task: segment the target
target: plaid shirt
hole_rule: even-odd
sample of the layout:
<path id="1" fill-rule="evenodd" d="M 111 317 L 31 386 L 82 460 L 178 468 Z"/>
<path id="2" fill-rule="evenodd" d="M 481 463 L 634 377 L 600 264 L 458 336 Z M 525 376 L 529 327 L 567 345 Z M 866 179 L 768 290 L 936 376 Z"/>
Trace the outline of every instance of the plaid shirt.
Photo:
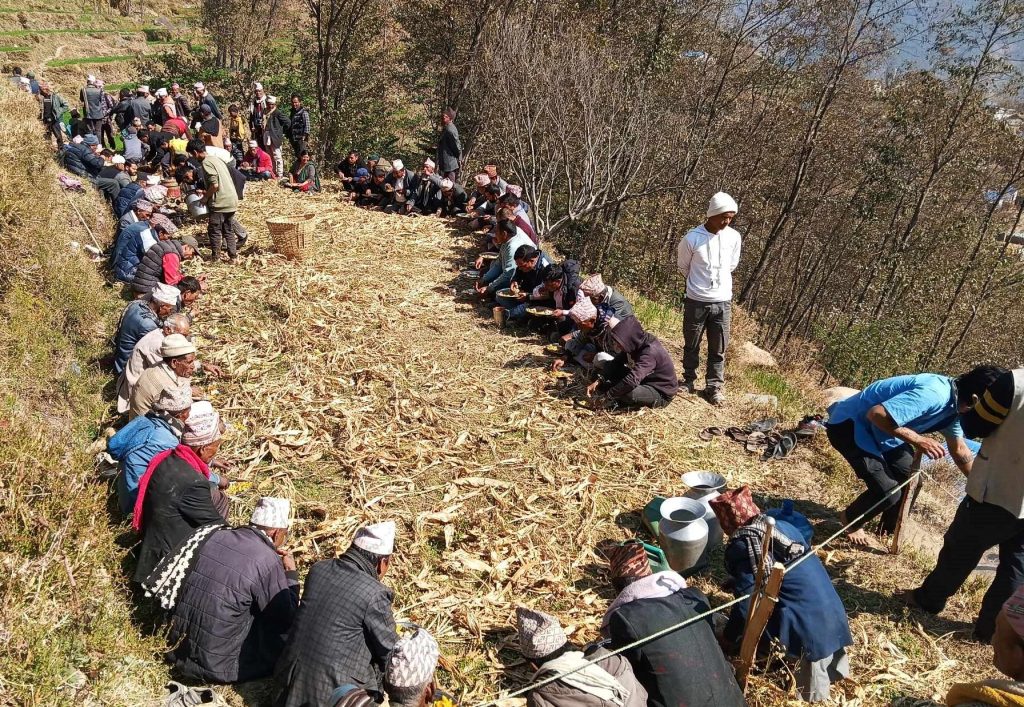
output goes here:
<path id="1" fill-rule="evenodd" d="M 297 111 L 293 108 L 291 112 L 290 121 L 290 128 L 292 140 L 302 137 L 307 137 L 311 131 L 311 123 L 309 113 L 307 109 L 303 107 Z"/>
<path id="2" fill-rule="evenodd" d="M 317 562 L 309 571 L 300 607 L 283 654 L 277 666 L 276 677 L 285 690 L 276 704 L 282 707 L 321 707 L 337 687 L 350 683 L 371 692 L 383 693 L 381 679 L 386 660 L 398 639 L 391 607 L 394 593 L 378 581 L 375 570 L 368 557 L 357 548 L 351 548 L 339 558 Z"/>

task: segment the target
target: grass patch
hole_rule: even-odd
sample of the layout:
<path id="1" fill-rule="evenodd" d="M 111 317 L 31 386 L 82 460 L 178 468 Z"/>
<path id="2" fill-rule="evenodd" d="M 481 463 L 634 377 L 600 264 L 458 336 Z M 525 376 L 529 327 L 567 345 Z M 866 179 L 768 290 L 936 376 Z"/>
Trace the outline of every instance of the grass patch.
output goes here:
<path id="1" fill-rule="evenodd" d="M 142 30 L 126 29 L 104 29 L 72 28 L 70 29 L 34 29 L 12 30 L 0 31 L 0 36 L 22 37 L 36 35 L 80 35 L 84 36 L 96 34 L 110 34 L 133 35 Z"/>
<path id="2" fill-rule="evenodd" d="M 58 59 L 47 62 L 48 67 L 55 68 L 78 65 L 104 64 L 122 61 L 128 61 L 136 59 L 138 55 L 118 55 L 114 56 L 108 56 L 88 57 L 65 59 Z"/>
<path id="3" fill-rule="evenodd" d="M 8 53 L 28 51 L 31 48 L 26 46 L 20 46 L 11 45 L 7 46 L 0 46 L 0 53 Z"/>
<path id="4" fill-rule="evenodd" d="M 797 414 L 806 405 L 802 392 L 789 382 L 783 371 L 752 367 L 745 370 L 743 374 L 747 384 L 757 393 L 775 396 L 779 402 L 779 407 L 784 416 L 791 417 Z"/>

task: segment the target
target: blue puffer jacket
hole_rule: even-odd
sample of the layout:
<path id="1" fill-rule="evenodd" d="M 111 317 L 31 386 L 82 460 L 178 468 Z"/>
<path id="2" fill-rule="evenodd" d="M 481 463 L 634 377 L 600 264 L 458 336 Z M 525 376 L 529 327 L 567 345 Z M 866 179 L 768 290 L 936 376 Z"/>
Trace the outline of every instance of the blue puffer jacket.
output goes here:
<path id="1" fill-rule="evenodd" d="M 140 199 L 143 193 L 142 187 L 136 183 L 130 183 L 129 185 L 122 188 L 114 202 L 114 208 L 115 216 L 120 219 L 129 211 L 137 200 Z"/>
<path id="2" fill-rule="evenodd" d="M 151 460 L 160 452 L 177 447 L 181 433 L 179 423 L 158 413 L 151 413 L 135 418 L 108 440 L 108 450 L 111 456 L 121 463 L 121 471 L 116 484 L 119 504 L 122 512 L 126 515 L 132 512 L 138 492 L 139 480 L 145 472 Z"/>
<path id="3" fill-rule="evenodd" d="M 138 267 L 146 252 L 155 242 L 148 221 L 143 220 L 126 227 L 121 232 L 117 239 L 112 260 L 112 265 L 115 277 L 122 282 L 129 283 L 133 281 Z"/>
<path id="4" fill-rule="evenodd" d="M 88 147 L 82 144 L 69 143 L 65 145 L 63 154 L 64 164 L 67 170 L 78 176 L 85 177 L 91 180 L 95 178 L 104 166 L 103 158 L 96 154 Z"/>

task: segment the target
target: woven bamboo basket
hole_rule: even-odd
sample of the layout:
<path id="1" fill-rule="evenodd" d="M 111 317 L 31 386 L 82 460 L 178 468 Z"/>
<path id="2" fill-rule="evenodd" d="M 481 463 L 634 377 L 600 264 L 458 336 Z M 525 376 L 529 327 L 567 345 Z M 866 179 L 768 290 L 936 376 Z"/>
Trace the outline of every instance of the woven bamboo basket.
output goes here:
<path id="1" fill-rule="evenodd" d="M 300 215 L 276 217 L 267 219 L 266 223 L 276 250 L 289 258 L 301 260 L 313 244 L 314 222 L 314 213 L 309 213 Z"/>

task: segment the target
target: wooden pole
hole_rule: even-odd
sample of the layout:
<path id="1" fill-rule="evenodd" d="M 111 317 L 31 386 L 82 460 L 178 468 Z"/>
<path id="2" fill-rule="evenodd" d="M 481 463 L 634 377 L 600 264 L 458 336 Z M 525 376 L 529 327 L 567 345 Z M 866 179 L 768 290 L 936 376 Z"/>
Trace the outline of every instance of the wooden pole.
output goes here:
<path id="1" fill-rule="evenodd" d="M 770 516 L 766 518 L 767 529 L 762 540 L 761 559 L 759 564 L 755 571 L 755 578 L 747 613 L 748 617 L 753 616 L 761 597 L 765 575 L 765 571 L 768 564 L 768 558 L 772 556 L 772 537 L 776 522 L 774 518 Z"/>
<path id="2" fill-rule="evenodd" d="M 899 554 L 902 548 L 902 534 L 903 526 L 910 514 L 915 496 L 915 490 L 921 481 L 918 475 L 922 460 L 921 453 L 916 453 L 910 471 L 911 475 L 916 477 L 903 489 L 897 523 L 893 532 L 889 550 L 891 554 Z"/>
<path id="3" fill-rule="evenodd" d="M 745 690 L 750 672 L 761 636 L 768 621 L 774 610 L 785 573 L 785 566 L 777 562 L 773 566 L 765 587 L 763 598 L 757 602 L 756 608 L 753 614 L 749 614 L 741 645 L 739 663 L 737 670 L 736 677 L 741 689 Z"/>

